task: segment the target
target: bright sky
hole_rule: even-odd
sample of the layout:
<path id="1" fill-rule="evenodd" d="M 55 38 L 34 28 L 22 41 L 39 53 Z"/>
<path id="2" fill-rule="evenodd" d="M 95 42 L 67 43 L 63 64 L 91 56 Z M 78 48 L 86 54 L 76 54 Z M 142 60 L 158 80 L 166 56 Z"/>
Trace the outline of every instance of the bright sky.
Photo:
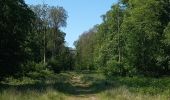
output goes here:
<path id="1" fill-rule="evenodd" d="M 117 2 L 119 0 L 44 0 L 45 3 L 51 6 L 60 6 L 64 7 L 64 9 L 68 12 L 68 16 L 69 16 L 67 20 L 67 27 L 62 29 L 66 34 L 66 41 L 68 46 L 70 47 L 74 47 L 73 43 L 74 43 L 82 33 L 88 30 L 94 26 L 94 25 L 99 24 L 102 22 L 101 15 L 105 14 L 110 8 L 112 5 L 112 4 Z M 42 4 L 43 0 L 26 0 L 24 1 L 28 4 L 34 5 L 38 4 Z"/>

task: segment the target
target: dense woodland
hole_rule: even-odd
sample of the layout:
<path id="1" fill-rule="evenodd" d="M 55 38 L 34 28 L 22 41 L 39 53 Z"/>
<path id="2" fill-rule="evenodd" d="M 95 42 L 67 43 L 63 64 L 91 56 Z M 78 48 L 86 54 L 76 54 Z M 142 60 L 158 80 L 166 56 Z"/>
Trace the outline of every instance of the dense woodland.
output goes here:
<path id="1" fill-rule="evenodd" d="M 62 70 L 69 70 L 73 69 L 73 53 L 70 52 L 70 48 L 65 45 L 65 37 L 66 33 L 62 32 L 60 28 L 67 26 L 66 20 L 68 16 L 64 8 L 59 6 L 55 7 L 46 5 L 47 4 L 39 5 L 33 5 L 29 6 L 22 0 L 8 0 L 4 1 L 0 1 L 1 6 L 0 13 L 0 19 L 1 17 L 0 24 L 0 77 L 2 78 L 10 76 L 17 76 L 15 77 L 26 75 L 29 73 L 36 72 L 40 73 L 42 71 L 51 71 L 57 73 Z"/>
<path id="2" fill-rule="evenodd" d="M 1 1 L 0 28 L 1 33 L 0 40 L 0 77 L 2 78 L 8 76 L 21 76 L 33 72 L 50 71 L 58 73 L 62 70 L 96 70 L 104 72 L 105 75 L 118 75 L 122 76 L 143 75 L 156 76 L 169 75 L 170 71 L 170 4 L 169 0 L 147 0 L 143 1 L 135 0 L 128 0 L 120 1 L 112 6 L 110 10 L 103 16 L 102 14 L 103 22 L 88 31 L 83 33 L 77 41 L 75 41 L 76 51 L 74 52 L 70 50 L 73 50 L 65 45 L 65 37 L 66 33 L 62 32 L 61 27 L 66 27 L 67 23 L 66 21 L 68 16 L 64 8 L 59 6 L 55 7 L 46 5 L 28 5 L 22 0 L 17 0 L 13 1 L 7 0 L 5 1 Z"/>
<path id="3" fill-rule="evenodd" d="M 76 59 L 76 67 L 79 69 L 87 69 L 102 70 L 106 75 L 111 76 L 116 75 L 123 76 L 142 75 L 151 76 L 155 76 L 170 75 L 170 4 L 169 0 L 125 0 L 122 2 L 117 3 L 119 4 L 114 4 L 111 8 L 106 14 L 102 16 L 103 22 L 86 32 L 81 35 L 79 39 L 75 43 L 76 48 L 77 52 Z"/>
<path id="4" fill-rule="evenodd" d="M 65 37 L 67 33 L 63 32 L 62 28 L 67 26 L 68 13 L 63 7 L 57 6 L 50 6 L 46 4 L 32 5 L 26 4 L 24 0 L 0 0 L 0 100 L 114 100 L 170 100 L 170 39 L 170 0 L 119 0 L 118 3 L 113 4 L 110 10 L 105 14 L 101 16 L 103 20 L 101 24 L 96 25 L 92 28 L 82 34 L 74 44 L 76 48 L 71 48 L 66 45 Z"/>

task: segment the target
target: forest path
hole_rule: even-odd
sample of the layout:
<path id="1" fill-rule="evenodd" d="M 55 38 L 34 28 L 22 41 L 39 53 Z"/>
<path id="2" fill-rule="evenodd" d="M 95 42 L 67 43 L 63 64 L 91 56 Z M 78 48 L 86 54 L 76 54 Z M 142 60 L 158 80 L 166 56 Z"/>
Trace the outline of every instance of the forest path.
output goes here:
<path id="1" fill-rule="evenodd" d="M 96 81 L 97 83 L 97 79 L 95 77 L 91 77 L 91 75 L 88 76 L 88 74 L 70 74 L 70 77 L 69 82 L 74 88 L 72 92 L 73 94 L 69 96 L 68 100 L 99 100 L 98 95 L 97 97 L 98 91 L 101 88 L 99 87 L 98 89 L 98 85 L 100 84 L 95 84 Z"/>

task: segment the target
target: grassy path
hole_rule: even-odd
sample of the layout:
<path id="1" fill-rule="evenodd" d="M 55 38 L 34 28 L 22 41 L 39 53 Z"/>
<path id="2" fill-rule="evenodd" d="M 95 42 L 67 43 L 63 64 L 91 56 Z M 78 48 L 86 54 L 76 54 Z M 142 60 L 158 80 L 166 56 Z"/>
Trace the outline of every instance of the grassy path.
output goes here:
<path id="1" fill-rule="evenodd" d="M 69 85 L 65 85 L 64 88 L 61 89 L 63 93 L 64 92 L 67 96 L 67 100 L 99 100 L 98 95 L 100 92 L 106 89 L 106 86 L 104 86 L 103 76 L 99 74 L 93 73 L 80 73 L 71 72 L 67 73 L 65 77 L 67 77 L 66 81 L 65 82 L 66 84 L 70 84 Z"/>
<path id="2" fill-rule="evenodd" d="M 106 80 L 104 76 L 100 73 L 86 72 L 65 72 L 60 74 L 48 76 L 47 77 L 42 79 L 37 79 L 39 78 L 34 79 L 26 77 L 22 79 L 18 80 L 19 79 L 9 79 L 6 81 L 0 83 L 0 100 L 170 100 L 170 78 L 168 77 L 163 78 L 159 78 L 135 77 L 110 77 L 113 79 L 109 80 Z"/>
<path id="3" fill-rule="evenodd" d="M 2 82 L 0 85 L 0 100 L 99 100 L 98 95 L 100 92 L 104 91 L 106 87 L 103 82 L 103 76 L 100 74 L 89 72 L 65 72 L 63 73 L 46 77 L 45 79 L 41 79 L 39 80 L 37 79 L 23 78 L 23 80 L 12 79 L 8 79 L 7 82 Z"/>
<path id="4" fill-rule="evenodd" d="M 68 100 L 98 100 L 96 93 L 94 94 L 89 94 L 88 92 L 92 91 L 91 90 L 90 85 L 91 85 L 90 81 L 84 82 L 82 79 L 83 76 L 81 75 L 73 75 L 71 78 L 70 83 L 75 87 L 76 87 L 74 91 L 75 92 L 80 93 L 80 95 L 73 95 L 69 97 L 68 96 Z M 81 94 L 82 93 L 84 94 Z"/>

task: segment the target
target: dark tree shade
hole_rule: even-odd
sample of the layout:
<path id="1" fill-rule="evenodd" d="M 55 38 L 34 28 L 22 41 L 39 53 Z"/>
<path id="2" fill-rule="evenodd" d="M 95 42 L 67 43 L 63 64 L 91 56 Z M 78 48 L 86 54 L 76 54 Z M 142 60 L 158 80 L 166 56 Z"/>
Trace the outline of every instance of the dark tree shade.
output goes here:
<path id="1" fill-rule="evenodd" d="M 18 71 L 19 71 L 19 67 L 22 61 L 23 63 L 24 59 L 24 56 L 25 54 L 23 46 L 24 46 L 24 42 L 28 33 L 31 29 L 31 25 L 32 19 L 34 16 L 34 14 L 28 7 L 24 2 L 23 0 L 1 0 L 0 3 L 0 43 L 0 75 L 9 75 L 13 74 Z"/>

